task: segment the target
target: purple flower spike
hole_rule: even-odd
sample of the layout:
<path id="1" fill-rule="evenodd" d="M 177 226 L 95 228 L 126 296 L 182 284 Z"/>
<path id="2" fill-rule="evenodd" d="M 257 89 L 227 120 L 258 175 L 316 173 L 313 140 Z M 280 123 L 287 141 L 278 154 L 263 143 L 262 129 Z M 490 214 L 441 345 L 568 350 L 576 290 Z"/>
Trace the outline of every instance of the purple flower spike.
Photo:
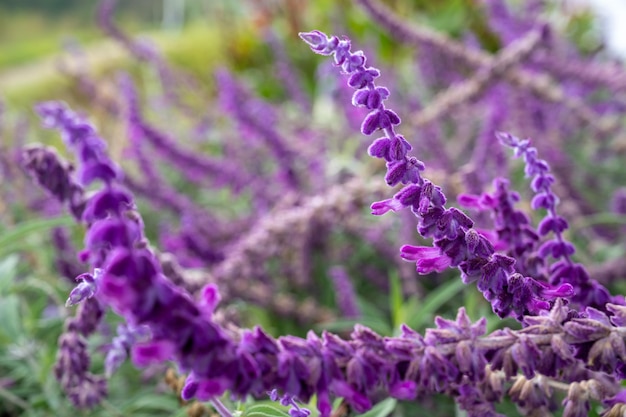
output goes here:
<path id="1" fill-rule="evenodd" d="M 344 267 L 336 266 L 329 269 L 329 274 L 332 280 L 334 286 L 336 297 L 336 303 L 343 315 L 348 318 L 357 318 L 361 315 L 357 300 L 356 293 L 351 281 L 350 277 Z"/>
<path id="2" fill-rule="evenodd" d="M 61 158 L 53 148 L 36 145 L 27 148 L 23 151 L 20 163 L 33 180 L 61 203 L 68 204 L 70 211 L 75 218 L 80 219 L 84 209 L 85 200 L 83 187 L 74 177 L 74 167 L 66 161 Z M 51 117 L 50 119 L 57 120 Z"/>
<path id="3" fill-rule="evenodd" d="M 548 268 L 549 281 L 552 285 L 567 284 L 573 288 L 572 300 L 582 307 L 593 307 L 604 310 L 607 302 L 618 304 L 624 303 L 622 298 L 610 297 L 608 291 L 596 281 L 591 279 L 583 266 L 574 262 L 571 257 L 575 252 L 575 246 L 565 240 L 563 233 L 568 227 L 567 221 L 556 214 L 556 208 L 560 200 L 553 192 L 551 187 L 554 182 L 554 178 L 550 173 L 550 166 L 545 160 L 539 159 L 537 149 L 532 147 L 529 139 L 522 140 L 508 133 L 498 132 L 496 136 L 502 144 L 513 148 L 516 157 L 523 157 L 526 166 L 525 171 L 527 177 L 532 177 L 531 188 L 536 193 L 531 203 L 533 209 L 546 209 L 546 216 L 540 223 L 537 230 L 537 236 L 544 236 L 552 233 L 554 238 L 546 241 L 539 247 L 538 254 L 541 260 Z M 569 287 L 560 286 L 552 291 L 559 294 L 569 291 Z M 549 261 L 551 256 L 556 260 L 552 265 Z"/>
<path id="4" fill-rule="evenodd" d="M 494 182 L 495 191 L 491 194 L 485 193 L 479 196 L 463 194 L 459 196 L 458 201 L 462 206 L 479 210 L 491 210 L 497 236 L 493 239 L 493 243 L 498 245 L 503 252 L 516 259 L 515 269 L 522 274 L 541 278 L 545 277 L 537 267 L 543 265 L 543 260 L 532 254 L 537 248 L 539 236 L 531 226 L 530 218 L 523 212 L 514 207 L 520 199 L 519 194 L 510 190 L 508 181 L 502 178 L 497 178 Z"/>
<path id="5" fill-rule="evenodd" d="M 419 219 L 418 232 L 424 237 L 433 237 L 434 248 L 402 246 L 401 257 L 416 262 L 417 271 L 421 273 L 439 272 L 451 266 L 457 266 L 462 270 L 464 282 L 477 281 L 479 289 L 492 304 L 494 311 L 502 317 L 512 315 L 519 318 L 528 313 L 536 314 L 541 310 L 549 309 L 555 294 L 570 294 L 561 287 L 545 289 L 532 278 L 513 274 L 514 259 L 496 254 L 492 244 L 473 230 L 473 220 L 456 208 L 445 209 L 446 199 L 441 188 L 422 178 L 420 172 L 426 168 L 416 157 L 407 155 L 412 146 L 394 130 L 401 121 L 396 113 L 386 108 L 384 102 L 388 97 L 388 90 L 375 85 L 374 81 L 381 74 L 376 68 L 366 67 L 366 59 L 361 51 L 350 52 L 350 40 L 340 40 L 335 36 L 329 37 L 318 31 L 299 34 L 314 52 L 324 55 L 333 55 L 335 64 L 341 66 L 342 72 L 348 76 L 348 84 L 357 90 L 352 97 L 352 105 L 359 107 L 365 107 L 371 110 L 362 122 L 361 131 L 366 137 L 380 130 L 385 136 L 377 139 L 369 146 L 368 152 L 371 156 L 385 159 L 387 168 L 385 180 L 390 187 L 401 183 L 407 185 L 392 198 L 372 203 L 372 214 L 379 215 L 409 207 Z M 511 136 L 505 136 L 501 141 L 516 147 L 516 154 L 534 155 L 535 162 L 527 172 L 533 175 L 541 175 L 543 179 L 537 182 L 537 186 L 548 186 L 552 180 L 547 173 L 549 168 L 545 162 L 536 159 L 536 153 L 527 140 L 520 140 Z M 561 230 L 565 224 L 559 218 L 544 226 L 544 230 Z M 545 192 L 538 205 L 549 206 L 556 204 L 552 194 Z M 445 364 L 428 365 L 445 367 Z M 479 202 L 485 206 L 489 202 Z M 472 201 L 476 206 L 479 200 Z M 433 355 L 432 361 L 438 361 Z"/>
<path id="6" fill-rule="evenodd" d="M 106 150 L 106 143 L 98 137 L 95 129 L 70 110 L 64 102 L 47 102 L 36 106 L 36 110 L 44 120 L 44 126 L 61 130 L 63 140 L 66 144 L 76 155 L 80 161 L 79 175 L 82 185 L 88 185 L 96 180 L 102 180 L 106 185 L 121 177 L 121 171 L 110 159 L 101 157 Z"/>

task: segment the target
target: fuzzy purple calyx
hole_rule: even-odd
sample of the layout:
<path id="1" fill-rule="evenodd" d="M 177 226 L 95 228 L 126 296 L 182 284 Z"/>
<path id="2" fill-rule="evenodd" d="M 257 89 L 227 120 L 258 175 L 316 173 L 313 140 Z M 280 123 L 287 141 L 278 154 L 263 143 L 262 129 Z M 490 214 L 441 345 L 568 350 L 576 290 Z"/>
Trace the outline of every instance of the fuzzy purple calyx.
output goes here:
<path id="1" fill-rule="evenodd" d="M 88 273 L 84 273 L 75 278 L 79 283 L 70 293 L 65 305 L 68 307 L 75 305 L 94 296 L 98 289 L 98 285 L 103 272 L 103 270 L 99 268 L 95 268 L 93 274 Z"/>
<path id="2" fill-rule="evenodd" d="M 300 38 L 306 42 L 311 48 L 315 52 L 322 55 L 330 55 L 337 47 L 339 43 L 339 39 L 334 36 L 329 39 L 326 35 L 319 31 L 315 30 L 310 32 L 303 32 L 299 33 Z"/>

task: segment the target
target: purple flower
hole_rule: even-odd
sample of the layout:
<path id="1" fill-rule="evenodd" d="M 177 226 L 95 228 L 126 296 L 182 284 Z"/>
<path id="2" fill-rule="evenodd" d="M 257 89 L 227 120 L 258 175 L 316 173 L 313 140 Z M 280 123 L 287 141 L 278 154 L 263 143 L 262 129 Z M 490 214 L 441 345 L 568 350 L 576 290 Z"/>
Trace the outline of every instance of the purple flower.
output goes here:
<path id="1" fill-rule="evenodd" d="M 537 257 L 532 255 L 536 248 L 539 236 L 531 226 L 529 217 L 520 210 L 515 209 L 514 205 L 520 200 L 519 194 L 510 190 L 508 181 L 498 177 L 494 182 L 495 191 L 491 194 L 485 192 L 479 196 L 465 194 L 461 194 L 458 199 L 459 203 L 463 206 L 480 210 L 491 210 L 499 243 L 503 244 L 507 254 L 516 260 L 515 269 L 520 273 L 538 278 L 542 277 L 537 267 L 539 263 L 544 262 L 541 258 L 536 262 Z"/>
<path id="2" fill-rule="evenodd" d="M 356 318 L 360 316 L 360 310 L 358 305 L 355 291 L 347 271 L 342 267 L 337 266 L 332 268 L 328 271 L 335 289 L 337 307 L 338 307 L 345 317 L 352 318 Z"/>
<path id="3" fill-rule="evenodd" d="M 72 290 L 66 303 L 67 307 L 74 305 L 94 296 L 96 294 L 98 286 L 98 281 L 102 275 L 103 271 L 99 268 L 95 268 L 93 274 L 83 273 L 76 277 L 76 280 L 81 282 Z"/>
<path id="4" fill-rule="evenodd" d="M 400 249 L 402 258 L 408 261 L 416 262 L 417 271 L 421 274 L 426 274 L 432 272 L 440 272 L 445 270 L 451 266 L 451 259 L 446 255 L 442 253 L 441 249 L 434 247 L 420 247 L 405 245 Z"/>
<path id="5" fill-rule="evenodd" d="M 381 96 L 367 103 L 379 105 L 369 116 L 374 130 L 383 129 L 385 136 L 373 153 L 387 161 L 387 181 L 394 184 L 403 182 L 406 186 L 392 198 L 371 207 L 382 213 L 408 207 L 420 220 L 419 233 L 434 240 L 434 247 L 403 246 L 403 255 L 427 272 L 458 265 L 466 282 L 474 281 L 500 316 L 534 314 L 523 319 L 528 326 L 518 331 L 505 329 L 486 336 L 486 319 L 472 324 L 463 308 L 454 320 L 436 319 L 436 329 L 429 329 L 423 337 L 405 326 L 400 337 L 383 337 L 362 326 L 356 326 L 348 341 L 326 332 L 319 336 L 310 331 L 305 339 L 287 335 L 275 340 L 260 329 L 238 330 L 223 327 L 211 316 L 221 298 L 214 284 L 201 289 L 199 302 L 167 279 L 144 235 L 142 218 L 135 210 L 132 194 L 120 187 L 121 175 L 107 156 L 102 141 L 88 124 L 65 108 L 59 115 L 55 106 L 43 112 L 49 122 L 62 130 L 66 142 L 77 154 L 84 180 L 100 187 L 87 201 L 83 220 L 87 228 L 83 258 L 89 260 L 99 276 L 90 280 L 98 286 L 77 290 L 76 298 L 89 297 L 80 307 L 105 302 L 125 318 L 129 325 L 149 329 L 150 337 L 131 345 L 132 361 L 139 366 L 172 359 L 189 375 L 181 396 L 209 401 L 229 390 L 234 397 L 261 396 L 273 389 L 273 400 L 282 392 L 282 402 L 294 406 L 290 412 L 293 417 L 309 416 L 295 401 L 309 401 L 314 394 L 322 417 L 330 415 L 333 395 L 343 397 L 356 412 L 365 412 L 385 394 L 408 400 L 443 392 L 453 395 L 464 409 L 476 415 L 496 415 L 489 401 L 502 390 L 492 372 L 501 370 L 500 382 L 518 378 L 521 371 L 528 380 L 540 373 L 570 382 L 579 382 L 581 369 L 586 378 L 594 370 L 621 377 L 626 353 L 622 332 L 618 325 L 624 321 L 621 306 L 608 305 L 611 316 L 591 307 L 580 315 L 566 307 L 562 297 L 570 297 L 572 285 L 560 282 L 548 285 L 514 271 L 514 259 L 497 253 L 487 238 L 473 229 L 473 221 L 458 209 L 445 207 L 446 200 L 440 188 L 419 176 L 424 164 L 407 154 L 411 146 L 394 132 L 394 121 Z M 351 76 L 352 83 L 370 91 L 379 72 L 366 68 L 362 52 L 350 53 L 350 42 L 316 32 L 301 35 L 317 53 L 334 56 L 335 63 Z M 58 372 L 58 378 L 72 382 L 65 385 L 86 397 L 81 401 L 86 404 L 103 392 L 101 381 L 87 373 L 88 359 L 80 349 L 71 350 L 84 344 L 77 329 L 70 329 L 59 354 L 65 369 L 75 368 L 74 374 Z M 566 410 L 579 411 L 589 407 L 587 398 L 577 391 L 567 399 Z M 108 366 L 114 367 L 128 347 L 120 339 Z M 541 392 L 517 397 L 543 406 Z M 529 171 L 547 178 L 547 164 L 538 164 Z M 558 219 L 547 229 L 560 230 Z M 536 186 L 546 187 L 549 179 Z"/>
<path id="6" fill-rule="evenodd" d="M 118 325 L 117 332 L 117 336 L 113 339 L 111 344 L 108 348 L 104 364 L 106 377 L 110 378 L 115 371 L 121 366 L 128 356 L 128 352 L 136 343 L 144 342 L 150 339 L 150 332 L 149 328 L 145 326 L 131 327 L 124 325 Z"/>
<path id="7" fill-rule="evenodd" d="M 311 411 L 306 408 L 299 406 L 297 400 L 293 396 L 286 394 L 279 396 L 277 389 L 274 389 L 268 393 L 269 396 L 272 401 L 280 401 L 280 404 L 284 406 L 290 407 L 289 412 L 290 417 L 308 417 Z"/>
<path id="8" fill-rule="evenodd" d="M 84 192 L 83 188 L 74 178 L 74 167 L 66 161 L 63 160 L 53 148 L 37 145 L 26 148 L 23 152 L 21 162 L 24 168 L 31 176 L 35 182 L 60 202 L 68 205 L 73 216 L 80 219 L 84 208 Z"/>
<path id="9" fill-rule="evenodd" d="M 107 395 L 107 386 L 105 378 L 89 372 L 91 362 L 87 347 L 86 337 L 95 331 L 103 316 L 103 311 L 99 302 L 93 297 L 80 304 L 76 317 L 68 319 L 65 324 L 66 330 L 60 337 L 58 342 L 59 348 L 54 369 L 55 376 L 74 405 L 79 408 L 92 408 L 101 402 Z"/>
<path id="10" fill-rule="evenodd" d="M 469 232 L 473 226 L 473 220 L 456 208 L 445 209 L 446 198 L 439 187 L 421 177 L 420 172 L 425 168 L 423 163 L 407 153 L 411 148 L 407 141 L 395 132 L 395 128 L 400 122 L 398 115 L 385 107 L 384 101 L 388 96 L 388 90 L 375 86 L 375 79 L 381 74 L 377 69 L 366 66 L 366 59 L 361 51 L 350 52 L 351 42 L 346 39 L 340 40 L 335 36 L 328 37 L 320 31 L 299 34 L 315 53 L 334 56 L 334 61 L 349 78 L 349 84 L 357 89 L 352 101 L 352 105 L 368 107 L 375 104 L 362 123 L 361 132 L 367 136 L 381 129 L 386 135 L 373 141 L 368 150 L 370 155 L 385 159 L 387 168 L 385 179 L 390 186 L 402 183 L 407 185 L 392 198 L 372 204 L 372 212 L 378 215 L 408 207 L 419 217 L 418 232 L 424 237 L 433 237 L 436 251 L 427 251 L 422 247 L 403 246 L 402 251 L 403 258 L 415 261 L 418 272 L 425 273 L 442 270 L 448 266 L 458 266 L 463 272 L 467 283 L 480 278 L 478 286 L 486 298 L 491 301 L 495 312 L 502 317 L 513 315 L 519 318 L 528 313 L 534 314 L 549 308 L 555 297 L 571 293 L 566 285 L 548 291 L 529 277 L 520 280 L 510 268 L 493 267 L 494 248 L 487 239 L 474 232 Z M 530 171 L 543 175 L 547 172 L 547 164 L 537 161 Z M 519 147 L 518 153 L 529 149 L 528 141 L 519 142 L 507 137 L 507 141 Z M 380 97 L 370 98 L 377 91 Z"/>
<path id="11" fill-rule="evenodd" d="M 552 285 L 566 284 L 572 286 L 574 293 L 572 300 L 583 307 L 587 306 L 604 309 L 607 302 L 618 303 L 624 302 L 621 298 L 611 297 L 606 289 L 596 281 L 591 279 L 582 265 L 576 263 L 570 258 L 575 252 L 575 247 L 564 239 L 563 233 L 568 227 L 567 221 L 556 214 L 556 209 L 559 199 L 553 192 L 551 186 L 555 179 L 550 173 L 550 165 L 544 160 L 539 159 L 537 149 L 532 147 L 529 139 L 520 139 L 508 133 L 498 132 L 496 135 L 502 144 L 513 148 L 516 157 L 524 157 L 526 177 L 532 177 L 531 188 L 536 193 L 532 200 L 531 206 L 535 209 L 541 208 L 546 210 L 546 216 L 540 223 L 537 230 L 538 236 L 544 236 L 552 233 L 554 238 L 543 242 L 538 250 L 538 254 L 549 269 L 549 280 Z M 558 261 L 552 264 L 549 261 L 550 257 Z"/>
<path id="12" fill-rule="evenodd" d="M 602 413 L 602 417 L 616 417 L 626 414 L 626 390 L 623 389 L 613 396 L 603 401 L 603 404 L 608 407 L 606 411 Z"/>

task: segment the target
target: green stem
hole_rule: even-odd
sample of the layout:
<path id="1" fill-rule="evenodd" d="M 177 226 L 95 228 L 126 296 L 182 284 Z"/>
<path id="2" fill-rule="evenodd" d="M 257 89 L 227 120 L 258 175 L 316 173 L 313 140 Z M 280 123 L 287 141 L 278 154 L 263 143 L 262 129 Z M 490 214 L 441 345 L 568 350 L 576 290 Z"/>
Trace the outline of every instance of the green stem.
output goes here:
<path id="1" fill-rule="evenodd" d="M 0 388 L 0 397 L 10 402 L 23 409 L 24 410 L 32 411 L 32 409 L 30 405 L 25 401 L 19 397 L 6 390 L 2 388 Z"/>
<path id="2" fill-rule="evenodd" d="M 600 213 L 583 217 L 573 221 L 570 228 L 573 232 L 577 232 L 582 229 L 597 225 L 603 225 L 601 224 L 610 225 L 614 224 L 617 225 L 626 225 L 626 216 L 617 214 L 604 212 L 605 213 Z"/>

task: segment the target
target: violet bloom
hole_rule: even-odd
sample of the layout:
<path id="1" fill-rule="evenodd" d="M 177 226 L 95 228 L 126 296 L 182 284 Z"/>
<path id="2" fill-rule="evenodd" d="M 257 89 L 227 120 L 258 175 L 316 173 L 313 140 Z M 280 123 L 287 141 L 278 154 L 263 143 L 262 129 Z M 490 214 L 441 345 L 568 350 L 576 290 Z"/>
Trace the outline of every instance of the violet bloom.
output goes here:
<path id="1" fill-rule="evenodd" d="M 78 285 L 72 290 L 66 303 L 66 307 L 72 306 L 81 302 L 86 299 L 93 297 L 96 293 L 99 280 L 103 272 L 101 268 L 95 268 L 93 274 L 87 273 L 83 273 L 76 277 L 76 281 L 80 281 Z"/>
<path id="2" fill-rule="evenodd" d="M 525 318 L 527 327 L 520 331 L 502 330 L 485 337 L 486 319 L 473 323 L 462 308 L 455 320 L 436 319 L 437 328 L 428 330 L 423 337 L 405 326 L 400 337 L 384 338 L 362 326 L 356 327 L 348 341 L 327 332 L 318 337 L 311 331 L 305 339 L 291 336 L 274 339 L 258 328 L 236 332 L 223 328 L 213 320 L 212 313 L 219 299 L 215 287 L 206 287 L 201 293 L 201 302 L 197 302 L 166 279 L 143 234 L 143 222 L 134 208 L 132 195 L 120 187 L 121 175 L 106 155 L 102 141 L 86 122 L 58 103 L 59 112 L 51 112 L 72 149 L 76 150 L 85 178 L 102 186 L 87 202 L 83 219 L 88 227 L 83 257 L 103 271 L 95 298 L 106 302 L 132 325 L 148 325 L 153 339 L 132 346 L 131 355 L 137 366 L 172 359 L 190 373 L 182 397 L 210 400 L 229 390 L 235 397 L 260 396 L 273 389 L 306 402 L 315 394 L 321 415 L 327 417 L 331 412 L 332 396 L 344 397 L 354 410 L 360 413 L 366 411 L 383 395 L 406 400 L 441 392 L 456 397 L 462 406 L 477 415 L 496 415 L 485 389 L 487 359 L 510 380 L 519 372 L 530 378 L 537 372 L 572 382 L 571 370 L 584 366 L 597 370 L 624 371 L 626 307 L 608 306 L 612 316 L 590 308 L 579 318 L 558 298 L 549 313 Z M 404 174 L 390 181 L 408 181 L 400 205 L 412 208 L 421 217 L 420 228 L 424 234 L 435 238 L 443 259 L 449 258 L 450 264 L 477 260 L 475 267 L 483 273 L 485 292 L 499 290 L 501 295 L 520 296 L 512 304 L 526 307 L 537 300 L 537 294 L 549 294 L 553 288 L 533 288 L 542 284 L 509 272 L 513 259 L 493 253 L 486 239 L 481 238 L 461 211 L 444 208 L 445 201 L 441 190 L 426 180 L 419 181 L 414 168 L 404 166 Z M 379 111 L 374 117 L 377 125 L 387 125 L 395 121 L 389 113 Z M 397 162 L 403 160 L 393 151 L 384 153 Z M 504 283 L 510 292 L 502 292 L 497 283 Z M 474 256 L 463 262 L 464 250 Z M 481 264 L 478 254 L 487 258 L 487 264 Z M 399 142 L 387 139 L 391 149 Z"/>
<path id="3" fill-rule="evenodd" d="M 148 327 L 144 326 L 135 327 L 123 325 L 119 325 L 117 329 L 117 336 L 113 338 L 112 342 L 108 349 L 104 364 L 105 368 L 105 375 L 109 378 L 123 363 L 127 359 L 128 352 L 133 345 L 139 342 L 145 342 L 150 340 L 150 331 Z"/>
<path id="4" fill-rule="evenodd" d="M 419 219 L 418 231 L 424 238 L 434 238 L 434 248 L 405 246 L 400 250 L 404 259 L 416 262 L 418 272 L 427 273 L 453 266 L 462 269 L 464 283 L 477 282 L 478 288 L 491 303 L 495 313 L 502 317 L 512 315 L 519 318 L 526 314 L 537 314 L 541 311 L 548 310 L 555 298 L 572 296 L 572 286 L 568 284 L 559 285 L 553 288 L 532 278 L 513 273 L 514 259 L 496 253 L 488 239 L 473 230 L 473 220 L 456 208 L 445 208 L 446 199 L 440 188 L 419 174 L 425 169 L 424 163 L 407 154 L 413 148 L 406 139 L 395 132 L 395 128 L 400 122 L 398 115 L 383 104 L 390 92 L 384 87 L 376 86 L 374 81 L 380 74 L 376 68 L 366 67 L 366 59 L 362 51 L 350 52 L 350 40 L 326 36 L 320 30 L 299 34 L 315 53 L 328 56 L 333 54 L 335 63 L 348 77 L 348 84 L 356 90 L 351 101 L 354 106 L 367 108 L 370 112 L 361 125 L 361 132 L 368 136 L 380 130 L 384 135 L 373 142 L 369 148 L 369 155 L 384 159 L 387 167 L 386 181 L 391 187 L 401 183 L 406 185 L 393 198 L 374 203 L 372 207 L 372 213 L 378 215 L 408 207 Z"/>
<path id="5" fill-rule="evenodd" d="M 612 397 L 608 399 L 603 402 L 606 406 L 610 407 L 602 415 L 602 417 L 618 417 L 622 416 L 626 414 L 626 390 L 622 390 Z"/>
<path id="6" fill-rule="evenodd" d="M 565 379 L 573 377 L 566 372 L 575 364 L 588 363 L 595 369 L 622 369 L 626 357 L 624 343 L 626 307 L 609 306 L 613 314 L 611 318 L 596 310 L 588 309 L 585 318 L 572 318 L 568 309 L 558 299 L 549 315 L 527 318 L 529 327 L 518 333 L 507 329 L 485 337 L 486 319 L 473 323 L 462 308 L 455 321 L 436 318 L 437 329 L 429 329 L 423 337 L 405 326 L 399 338 L 384 338 L 362 326 L 357 326 L 348 341 L 326 332 L 320 337 L 309 331 L 306 339 L 289 336 L 273 339 L 259 328 L 233 333 L 219 326 L 211 317 L 219 298 L 217 288 L 211 285 L 202 289 L 198 303 L 167 280 L 161 272 L 159 264 L 145 243 L 138 213 L 129 211 L 132 200 L 110 206 L 106 216 L 99 216 L 102 198 L 98 193 L 87 202 L 88 223 L 86 257 L 103 268 L 97 295 L 135 326 L 148 326 L 153 337 L 148 341 L 134 344 L 130 349 L 133 362 L 140 366 L 171 359 L 190 374 L 181 395 L 186 399 L 194 397 L 207 402 L 229 390 L 235 397 L 260 396 L 275 388 L 288 397 L 308 402 L 315 393 L 321 416 L 328 417 L 332 410 L 331 396 L 343 397 L 356 412 L 366 412 L 381 394 L 405 400 L 440 392 L 455 396 L 466 409 L 495 413 L 493 406 L 482 390 L 471 388 L 481 386 L 486 377 L 485 368 L 489 356 L 494 369 L 502 369 L 509 380 L 521 370 L 529 379 L 536 371 L 552 377 L 558 373 Z M 68 367 L 72 367 L 72 353 L 62 350 Z M 115 189 L 115 183 L 103 181 L 105 191 Z M 575 346 L 589 346 L 590 350 L 580 348 L 575 358 L 572 352 Z M 101 162 L 106 163 L 106 154 L 94 150 Z M 305 416 L 306 411 L 296 409 L 292 415 Z M 79 369 L 83 371 L 87 362 L 83 360 Z M 92 382 L 93 378 L 83 377 L 81 381 Z"/>
<path id="7" fill-rule="evenodd" d="M 84 192 L 83 188 L 74 178 L 74 167 L 66 161 L 58 154 L 54 148 L 48 147 L 41 145 L 33 145 L 23 150 L 21 164 L 34 181 L 60 202 L 68 205 L 72 215 L 79 220 L 84 209 Z"/>
<path id="8" fill-rule="evenodd" d="M 261 100 L 247 93 L 244 89 L 227 70 L 218 70 L 216 74 L 217 83 L 220 87 L 220 101 L 225 111 L 229 113 L 242 129 L 249 131 L 252 136 L 259 138 L 274 156 L 276 164 L 279 168 L 279 180 L 290 189 L 297 189 L 303 182 L 299 174 L 296 164 L 298 160 L 294 149 L 290 144 L 289 140 L 282 135 L 276 128 L 277 119 L 272 118 L 273 109 Z"/>
<path id="9" fill-rule="evenodd" d="M 280 404 L 284 406 L 290 407 L 289 412 L 290 417 L 308 417 L 311 411 L 306 408 L 300 406 L 297 401 L 294 397 L 287 394 L 279 396 L 278 391 L 275 389 L 268 393 L 271 400 L 274 401 L 280 401 Z"/>
<path id="10" fill-rule="evenodd" d="M 556 180 L 550 173 L 550 167 L 546 161 L 538 158 L 537 149 L 531 146 L 529 138 L 522 140 L 508 133 L 500 132 L 496 134 L 502 144 L 514 149 L 516 157 L 523 157 L 526 165 L 525 170 L 526 177 L 532 177 L 531 187 L 535 194 L 530 205 L 536 210 L 541 209 L 546 210 L 546 215 L 539 224 L 537 230 L 539 236 L 545 236 L 552 233 L 555 238 L 545 241 L 540 247 L 538 253 L 549 267 L 549 280 L 552 285 L 571 284 L 575 292 L 571 300 L 583 307 L 588 306 L 604 310 L 606 303 L 624 304 L 624 296 L 612 297 L 607 289 L 591 278 L 583 265 L 574 262 L 571 258 L 575 251 L 575 247 L 564 239 L 563 232 L 569 227 L 567 221 L 556 213 L 556 207 L 559 200 L 552 190 L 552 183 Z M 553 258 L 558 261 L 550 265 L 549 257 Z"/>
<path id="11" fill-rule="evenodd" d="M 235 191 L 240 191 L 249 186 L 252 181 L 247 173 L 239 168 L 236 161 L 225 161 L 212 157 L 200 155 L 195 151 L 180 146 L 174 138 L 149 124 L 145 120 L 137 118 L 135 122 L 136 133 L 141 135 L 154 146 L 159 155 L 170 164 L 177 167 L 188 180 L 195 183 L 201 183 L 208 181 L 220 186 L 228 185 Z"/>
<path id="12" fill-rule="evenodd" d="M 86 338 L 95 331 L 102 319 L 104 312 L 99 302 L 93 297 L 82 302 L 79 306 L 76 316 L 65 321 L 65 330 L 58 340 L 59 349 L 54 367 L 54 373 L 62 388 L 75 406 L 82 409 L 95 407 L 107 396 L 107 385 L 106 380 L 103 376 L 92 374 L 89 370 L 91 362 L 88 350 Z"/>
<path id="13" fill-rule="evenodd" d="M 542 277 L 539 267 L 543 265 L 543 259 L 534 254 L 540 237 L 533 228 L 529 217 L 522 211 L 515 209 L 514 205 L 520 200 L 519 194 L 510 189 L 508 180 L 498 177 L 494 182 L 495 191 L 491 194 L 485 193 L 479 195 L 461 194 L 458 198 L 459 204 L 465 207 L 481 210 L 491 210 L 493 214 L 494 224 L 497 240 L 490 240 L 497 247 L 501 247 L 510 256 L 516 260 L 515 270 L 525 275 L 529 275 L 538 279 Z"/>
<path id="14" fill-rule="evenodd" d="M 336 266 L 331 268 L 328 272 L 334 286 L 336 297 L 336 305 L 343 314 L 344 317 L 351 318 L 357 318 L 361 316 L 354 287 L 352 284 L 350 277 L 345 268 L 338 266 Z"/>

